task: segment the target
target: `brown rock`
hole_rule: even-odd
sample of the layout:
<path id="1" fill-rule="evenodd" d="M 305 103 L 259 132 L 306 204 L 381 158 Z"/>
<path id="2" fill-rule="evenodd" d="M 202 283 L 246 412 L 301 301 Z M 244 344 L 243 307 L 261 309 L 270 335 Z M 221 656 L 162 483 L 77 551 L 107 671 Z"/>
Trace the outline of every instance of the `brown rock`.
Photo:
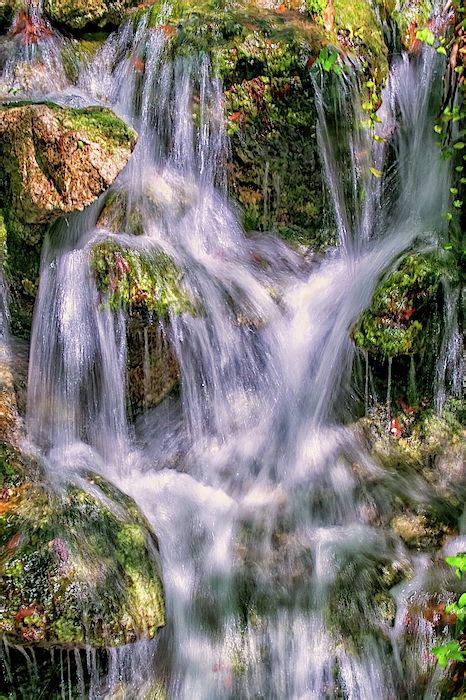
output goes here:
<path id="1" fill-rule="evenodd" d="M 30 224 L 47 223 L 63 214 L 84 209 L 112 184 L 129 159 L 136 142 L 136 133 L 109 110 L 96 107 L 81 109 L 62 108 L 49 104 L 21 104 L 0 109 L 0 151 L 5 169 L 9 175 L 11 207 L 20 222 Z"/>

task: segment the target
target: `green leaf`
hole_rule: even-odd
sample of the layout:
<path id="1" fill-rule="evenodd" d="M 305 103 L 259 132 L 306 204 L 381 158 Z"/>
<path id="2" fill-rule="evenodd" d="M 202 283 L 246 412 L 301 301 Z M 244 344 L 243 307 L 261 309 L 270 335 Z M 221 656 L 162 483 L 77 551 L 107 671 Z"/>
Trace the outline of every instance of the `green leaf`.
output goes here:
<path id="1" fill-rule="evenodd" d="M 460 597 L 458 601 L 458 606 L 462 607 L 466 607 L 466 593 L 463 593 Z"/>
<path id="2" fill-rule="evenodd" d="M 416 38 L 422 42 L 430 46 L 433 46 L 435 42 L 435 34 L 427 27 L 423 29 L 416 32 Z"/>
<path id="3" fill-rule="evenodd" d="M 436 48 L 436 52 L 439 54 L 444 55 L 446 56 L 447 54 L 446 50 L 443 46 L 439 46 Z"/>
<path id="4" fill-rule="evenodd" d="M 454 187 L 451 187 L 450 189 L 450 193 L 456 195 L 458 194 L 458 189 Z"/>
<path id="5" fill-rule="evenodd" d="M 458 641 L 452 641 L 443 645 L 432 648 L 432 652 L 437 658 L 438 662 L 441 667 L 446 668 L 450 660 L 459 661 L 461 662 L 465 660 L 465 655 L 461 650 L 460 645 Z"/>
<path id="6" fill-rule="evenodd" d="M 382 172 L 374 167 L 371 167 L 370 170 L 373 176 L 378 177 L 376 178 L 381 178 L 383 174 Z"/>
<path id="7" fill-rule="evenodd" d="M 453 206 L 458 209 L 462 208 L 463 202 L 462 200 L 456 200 L 453 202 Z"/>
<path id="8" fill-rule="evenodd" d="M 464 142 L 458 141 L 460 142 L 455 143 L 453 146 L 456 150 L 460 150 L 464 149 L 465 145 Z"/>
<path id="9" fill-rule="evenodd" d="M 438 134 L 441 134 L 442 132 L 442 127 L 440 125 L 436 125 L 433 127 L 434 131 Z"/>
<path id="10" fill-rule="evenodd" d="M 466 571 L 466 553 L 460 553 L 453 556 L 449 556 L 445 558 L 446 563 L 455 569 L 458 576 L 461 577 Z"/>
<path id="11" fill-rule="evenodd" d="M 453 244 L 451 243 L 446 243 L 443 245 L 443 249 L 447 251 L 449 251 L 453 250 Z"/>

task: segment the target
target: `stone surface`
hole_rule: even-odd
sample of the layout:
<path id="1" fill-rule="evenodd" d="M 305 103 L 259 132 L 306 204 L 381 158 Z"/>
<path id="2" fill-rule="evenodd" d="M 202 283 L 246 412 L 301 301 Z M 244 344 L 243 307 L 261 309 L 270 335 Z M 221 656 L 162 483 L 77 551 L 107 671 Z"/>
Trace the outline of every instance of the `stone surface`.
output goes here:
<path id="1" fill-rule="evenodd" d="M 143 638 L 151 639 L 164 624 L 164 601 L 156 540 L 134 502 L 98 475 L 84 474 L 77 483 L 62 484 L 57 488 L 46 480 L 37 463 L 23 455 L 18 446 L 21 434 L 21 422 L 17 412 L 13 377 L 3 345 L 0 366 L 0 632 L 9 643 L 22 646 L 31 645 L 80 648 L 89 645 L 99 648 L 120 646 Z"/>
<path id="2" fill-rule="evenodd" d="M 91 203 L 112 183 L 128 161 L 136 142 L 136 134 L 109 110 L 101 108 L 73 109 L 64 109 L 52 104 L 21 104 L 17 106 L 9 106 L 0 110 L 0 157 L 9 176 L 10 205 L 18 221 L 27 224 L 40 224 L 51 221 L 62 214 L 80 210 Z"/>
<path id="3" fill-rule="evenodd" d="M 128 10 L 140 4 L 139 0 L 44 0 L 43 7 L 44 11 L 51 20 L 57 24 L 65 26 L 71 29 L 81 29 L 88 25 L 103 27 L 107 25 L 115 25 L 121 22 Z"/>
<path id="4" fill-rule="evenodd" d="M 151 639 L 164 624 L 163 592 L 157 556 L 157 543 L 133 502 L 96 475 L 86 475 L 85 486 L 68 486 L 63 493 L 54 492 L 50 484 L 27 476 L 18 453 L 4 445 L 0 455 L 0 477 L 2 481 L 0 497 L 0 631 L 11 644 L 70 647 L 116 647 L 144 638 Z"/>

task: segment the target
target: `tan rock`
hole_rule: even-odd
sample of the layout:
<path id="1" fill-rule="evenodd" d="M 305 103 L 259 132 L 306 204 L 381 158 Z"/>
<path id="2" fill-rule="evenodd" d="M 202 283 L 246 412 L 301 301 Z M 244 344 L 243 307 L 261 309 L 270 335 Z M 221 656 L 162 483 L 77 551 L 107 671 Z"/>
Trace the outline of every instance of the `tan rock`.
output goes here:
<path id="1" fill-rule="evenodd" d="M 10 178 L 11 207 L 19 221 L 29 224 L 47 223 L 63 214 L 84 209 L 112 184 L 129 159 L 136 142 L 136 133 L 109 110 L 96 107 L 81 109 L 62 108 L 51 104 L 22 104 L 0 108 L 0 152 L 4 167 Z"/>

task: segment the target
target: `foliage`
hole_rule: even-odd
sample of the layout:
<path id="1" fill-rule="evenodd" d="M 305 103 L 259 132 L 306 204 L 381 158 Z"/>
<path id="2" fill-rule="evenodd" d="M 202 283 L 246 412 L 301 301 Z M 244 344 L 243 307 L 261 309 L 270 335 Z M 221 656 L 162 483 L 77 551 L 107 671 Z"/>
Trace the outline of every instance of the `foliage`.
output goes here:
<path id="1" fill-rule="evenodd" d="M 466 593 L 463 593 L 457 600 L 446 607 L 446 612 L 454 615 L 456 619 L 455 630 L 455 635 L 456 639 L 450 641 L 442 645 L 434 647 L 432 651 L 437 658 L 439 664 L 445 669 L 450 661 L 461 662 L 466 662 L 466 651 L 462 642 L 462 639 L 466 631 Z M 457 576 L 460 578 L 466 574 L 466 553 L 461 553 L 454 556 L 446 557 L 446 562 L 455 569 Z"/>
<path id="2" fill-rule="evenodd" d="M 321 49 L 318 57 L 316 61 L 316 64 L 322 67 L 324 71 L 328 73 L 333 72 L 337 75 L 341 74 L 342 70 L 338 63 L 339 54 L 337 50 L 328 46 Z"/>
<path id="3" fill-rule="evenodd" d="M 318 19 L 327 6 L 327 0 L 306 0 L 306 8 L 309 14 L 314 17 Z"/>

